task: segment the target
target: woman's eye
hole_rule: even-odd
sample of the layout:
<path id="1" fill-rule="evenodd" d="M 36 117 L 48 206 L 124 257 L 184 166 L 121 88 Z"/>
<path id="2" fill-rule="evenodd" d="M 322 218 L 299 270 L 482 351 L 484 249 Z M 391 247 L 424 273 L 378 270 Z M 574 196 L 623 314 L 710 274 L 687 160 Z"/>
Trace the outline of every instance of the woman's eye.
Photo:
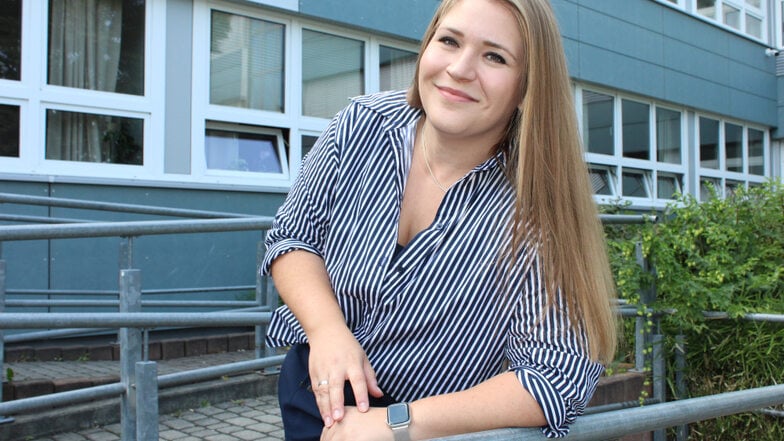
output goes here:
<path id="1" fill-rule="evenodd" d="M 487 59 L 493 62 L 501 64 L 506 64 L 506 62 L 505 58 L 500 55 L 496 53 L 490 53 L 486 55 Z"/>
<path id="2" fill-rule="evenodd" d="M 439 37 L 439 42 L 449 46 L 456 46 L 458 45 L 456 40 L 451 37 L 441 37 L 440 39 Z"/>

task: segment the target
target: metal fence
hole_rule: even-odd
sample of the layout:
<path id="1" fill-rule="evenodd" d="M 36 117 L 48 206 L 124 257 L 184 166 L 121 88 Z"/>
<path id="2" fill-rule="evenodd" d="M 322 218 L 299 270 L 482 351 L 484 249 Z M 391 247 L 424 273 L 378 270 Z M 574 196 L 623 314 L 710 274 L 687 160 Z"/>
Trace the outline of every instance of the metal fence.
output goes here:
<path id="1" fill-rule="evenodd" d="M 189 210 L 0 194 L 0 203 L 47 205 L 74 208 L 188 217 L 183 220 L 104 222 L 8 215 L 0 215 L 0 220 L 39 223 L 40 225 L 0 225 L 0 366 L 3 366 L 4 342 L 74 334 L 99 329 L 119 329 L 121 375 L 118 383 L 12 401 L 3 403 L 0 389 L 0 417 L 85 402 L 101 398 L 120 397 L 122 437 L 124 441 L 158 439 L 158 389 L 217 378 L 221 376 L 266 369 L 281 364 L 283 356 L 266 351 L 263 345 L 264 326 L 269 322 L 271 307 L 279 301 L 269 281 L 257 275 L 255 287 L 256 298 L 253 302 L 163 301 L 142 299 L 141 271 L 133 268 L 133 241 L 135 237 L 152 235 L 238 231 L 261 231 L 269 228 L 272 218 Z M 47 239 L 120 237 L 119 264 L 120 263 L 118 300 L 42 300 L 6 299 L 6 266 L 2 256 L 2 242 Z M 665 365 L 661 347 L 662 336 L 651 332 L 635 309 L 620 305 L 620 313 L 626 317 L 636 317 L 635 369 L 642 371 L 649 365 L 654 395 L 643 408 L 634 403 L 623 403 L 600 409 L 591 409 L 591 414 L 581 417 L 572 427 L 568 440 L 596 440 L 653 430 L 657 439 L 664 439 L 664 428 L 715 417 L 784 403 L 784 385 L 665 403 Z M 147 355 L 148 331 L 157 327 L 211 327 L 234 326 L 253 326 L 256 330 L 256 359 L 173 374 L 158 376 L 156 363 L 149 361 Z M 545 438 L 538 429 L 505 429 L 446 438 L 453 441 L 541 440 Z M 119 312 L 83 313 L 4 313 L 6 305 L 19 307 L 38 306 L 116 306 Z M 142 306 L 223 307 L 236 309 L 222 312 L 141 312 Z M 651 216 L 601 215 L 604 224 L 624 224 L 656 221 Z M 3 337 L 6 329 L 42 329 L 50 330 Z M 784 320 L 781 316 L 749 315 L 749 319 Z M 655 298 L 655 291 L 643 295 L 643 301 L 650 304 Z M 36 294 L 43 291 L 15 290 L 17 295 Z M 64 295 L 83 292 L 62 292 L 44 291 L 48 294 Z M 645 266 L 642 254 L 638 251 L 638 263 Z M 263 248 L 258 246 L 257 259 L 263 257 Z M 189 290 L 160 290 L 159 292 L 185 292 Z M 220 287 L 212 289 L 232 289 L 248 287 Z M 652 347 L 652 353 L 646 354 L 645 347 Z M 157 293 L 150 289 L 144 295 Z"/>

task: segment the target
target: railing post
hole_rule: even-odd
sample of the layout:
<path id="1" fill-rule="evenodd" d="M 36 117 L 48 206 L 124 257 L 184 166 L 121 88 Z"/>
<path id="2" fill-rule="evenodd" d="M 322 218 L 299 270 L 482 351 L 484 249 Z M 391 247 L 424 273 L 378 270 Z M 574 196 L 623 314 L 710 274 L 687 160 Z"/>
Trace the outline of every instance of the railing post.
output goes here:
<path id="1" fill-rule="evenodd" d="M 266 306 L 265 305 L 267 298 L 265 279 L 260 273 L 260 267 L 264 257 L 265 249 L 263 239 L 257 243 L 256 258 L 256 271 L 255 278 L 256 282 L 255 291 L 255 298 L 256 304 L 260 307 Z M 255 354 L 255 358 L 262 358 L 266 352 L 266 348 L 264 344 L 264 335 L 266 332 L 266 326 L 258 325 L 254 327 L 255 335 L 254 344 Z"/>
<path id="2" fill-rule="evenodd" d="M 676 394 L 675 398 L 679 400 L 687 398 L 687 390 L 685 374 L 686 364 L 686 342 L 684 334 L 678 334 L 675 338 L 676 345 L 675 348 L 675 368 Z M 676 437 L 677 441 L 686 441 L 688 438 L 688 424 L 683 424 L 676 427 Z"/>
<path id="3" fill-rule="evenodd" d="M 2 253 L 0 248 L 0 315 L 4 312 L 5 308 L 6 292 L 6 265 L 5 260 L 2 259 Z M 4 364 L 4 329 L 0 327 L 0 368 L 3 368 Z M 0 415 L 0 424 L 9 423 L 14 421 L 14 419 Z M 0 402 L 3 402 L 2 389 L 2 382 L 0 382 Z M 0 242 L 0 247 L 3 246 Z"/>
<path id="4" fill-rule="evenodd" d="M 135 378 L 135 366 L 142 358 L 141 329 L 121 328 L 119 332 L 120 352 L 120 371 L 121 381 L 124 385 L 126 392 L 121 399 L 121 440 L 126 441 L 136 441 L 136 394 L 133 385 Z M 120 302 L 120 312 L 141 312 L 141 271 L 137 269 L 121 269 L 119 282 Z"/>
<path id="5" fill-rule="evenodd" d="M 666 364 L 663 347 L 663 335 L 654 333 L 652 341 L 652 377 L 653 397 L 658 403 L 666 403 Z M 666 431 L 663 429 L 655 430 L 653 435 L 654 441 L 666 441 Z"/>
<path id="6" fill-rule="evenodd" d="M 159 441 L 159 436 L 158 430 L 159 420 L 158 389 L 157 374 L 157 363 L 145 361 L 136 363 L 135 367 L 136 389 L 136 401 L 137 415 L 136 438 L 139 441 Z"/>

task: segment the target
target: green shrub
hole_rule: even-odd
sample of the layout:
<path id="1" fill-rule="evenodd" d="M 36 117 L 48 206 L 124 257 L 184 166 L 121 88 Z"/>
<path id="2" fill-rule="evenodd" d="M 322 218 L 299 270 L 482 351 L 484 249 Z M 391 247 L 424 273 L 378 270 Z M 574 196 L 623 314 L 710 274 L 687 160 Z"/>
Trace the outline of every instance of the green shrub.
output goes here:
<path id="1" fill-rule="evenodd" d="M 784 380 L 784 324 L 751 322 L 740 318 L 747 312 L 784 314 L 784 185 L 772 181 L 758 187 L 738 190 L 726 199 L 715 198 L 699 204 L 692 196 L 682 196 L 661 213 L 659 223 L 637 226 L 607 226 L 608 244 L 620 296 L 632 304 L 640 304 L 639 291 L 655 288 L 657 295 L 654 309 L 671 311 L 662 318 L 662 330 L 672 348 L 672 338 L 677 334 L 685 334 L 687 343 L 687 385 L 692 397 L 776 384 Z M 692 424 L 692 439 L 733 439 L 784 440 L 784 421 L 759 414 L 743 414 Z M 634 243 L 641 241 L 643 253 L 656 269 L 652 276 L 645 273 L 637 266 L 634 257 Z M 707 320 L 704 311 L 720 311 L 729 314 L 727 320 Z"/>

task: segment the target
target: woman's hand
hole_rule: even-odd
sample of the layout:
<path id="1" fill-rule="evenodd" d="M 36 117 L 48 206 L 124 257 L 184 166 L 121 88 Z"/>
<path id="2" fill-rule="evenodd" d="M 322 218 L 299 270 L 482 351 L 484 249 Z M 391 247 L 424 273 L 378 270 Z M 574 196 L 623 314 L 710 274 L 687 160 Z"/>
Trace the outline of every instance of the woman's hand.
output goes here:
<path id="1" fill-rule="evenodd" d="M 368 394 L 379 398 L 384 395 L 377 383 L 375 373 L 364 350 L 343 323 L 311 333 L 309 337 L 310 350 L 309 367 L 312 387 L 320 413 L 327 428 L 332 427 L 334 423 L 342 421 L 345 415 L 343 394 L 345 381 L 349 381 L 352 387 L 356 404 L 355 412 L 367 412 L 369 408 Z"/>
<path id="2" fill-rule="evenodd" d="M 356 407 L 346 407 L 344 419 L 330 427 L 325 427 L 322 432 L 321 441 L 389 441 L 393 440 L 393 435 L 391 430 L 386 423 L 386 408 L 372 408 L 364 412 L 360 412 Z"/>

